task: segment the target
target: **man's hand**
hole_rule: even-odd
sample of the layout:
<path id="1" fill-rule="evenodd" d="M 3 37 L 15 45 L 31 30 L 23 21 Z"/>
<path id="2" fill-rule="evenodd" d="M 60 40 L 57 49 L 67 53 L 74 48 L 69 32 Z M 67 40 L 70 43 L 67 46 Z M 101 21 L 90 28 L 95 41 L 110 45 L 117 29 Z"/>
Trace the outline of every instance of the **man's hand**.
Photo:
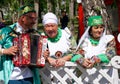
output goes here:
<path id="1" fill-rule="evenodd" d="M 10 55 L 15 55 L 18 50 L 17 46 L 13 46 L 7 49 L 4 49 L 3 52 L 3 54 Z"/>

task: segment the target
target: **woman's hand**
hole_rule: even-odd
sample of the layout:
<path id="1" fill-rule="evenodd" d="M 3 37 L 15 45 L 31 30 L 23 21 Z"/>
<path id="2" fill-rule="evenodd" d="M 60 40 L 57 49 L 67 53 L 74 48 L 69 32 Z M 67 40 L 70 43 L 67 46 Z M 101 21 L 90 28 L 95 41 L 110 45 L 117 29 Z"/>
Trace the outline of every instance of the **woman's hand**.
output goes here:
<path id="1" fill-rule="evenodd" d="M 47 60 L 51 66 L 52 65 L 54 67 L 56 67 L 56 59 L 49 57 L 48 56 Z"/>
<path id="2" fill-rule="evenodd" d="M 96 65 L 96 63 L 100 63 L 101 61 L 97 56 L 93 56 L 91 59 L 91 61 L 93 61 Z"/>
<path id="3" fill-rule="evenodd" d="M 50 53 L 48 49 L 46 49 L 43 53 L 44 58 L 47 59 L 48 58 Z"/>
<path id="4" fill-rule="evenodd" d="M 79 50 L 75 53 L 78 54 L 84 55 L 84 52 L 86 52 L 82 49 L 77 49 Z"/>
<path id="5" fill-rule="evenodd" d="M 49 57 L 47 59 L 50 64 L 51 66 L 52 64 L 52 66 L 57 68 L 58 67 L 64 66 L 65 64 L 65 60 L 61 59 L 63 58 L 56 59 Z"/>
<path id="6" fill-rule="evenodd" d="M 92 68 L 94 64 L 90 59 L 84 59 L 83 63 L 82 64 L 83 67 L 88 68 Z"/>
<path id="7" fill-rule="evenodd" d="M 65 60 L 61 58 L 60 58 L 56 60 L 56 67 L 61 67 L 65 65 Z"/>

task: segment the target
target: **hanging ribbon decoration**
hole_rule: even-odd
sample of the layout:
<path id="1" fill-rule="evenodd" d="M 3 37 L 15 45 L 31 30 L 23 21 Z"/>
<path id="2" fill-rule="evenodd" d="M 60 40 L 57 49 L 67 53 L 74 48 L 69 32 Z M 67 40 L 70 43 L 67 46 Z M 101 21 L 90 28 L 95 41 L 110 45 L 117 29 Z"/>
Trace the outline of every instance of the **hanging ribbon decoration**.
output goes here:
<path id="1" fill-rule="evenodd" d="M 83 10 L 82 3 L 79 3 L 78 8 L 78 21 L 79 25 L 78 32 L 78 39 L 83 35 L 84 31 L 84 15 Z"/>

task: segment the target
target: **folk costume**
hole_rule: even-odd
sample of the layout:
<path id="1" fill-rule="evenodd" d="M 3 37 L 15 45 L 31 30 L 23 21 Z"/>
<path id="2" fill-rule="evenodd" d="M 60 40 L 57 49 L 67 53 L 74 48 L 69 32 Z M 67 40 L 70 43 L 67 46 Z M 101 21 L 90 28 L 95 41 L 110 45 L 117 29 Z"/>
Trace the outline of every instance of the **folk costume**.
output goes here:
<path id="1" fill-rule="evenodd" d="M 70 53 L 70 47 L 72 47 L 76 45 L 75 41 L 72 41 L 72 37 L 73 38 L 71 33 L 69 29 L 67 27 L 63 30 L 59 28 L 58 27 L 58 31 L 57 29 L 58 33 L 56 37 L 54 38 L 52 38 L 48 37 L 48 47 L 50 51 L 50 56 L 55 57 L 53 58 L 57 58 L 59 57 L 56 57 L 56 53 L 59 52 L 57 53 L 61 52 L 61 56 L 60 54 L 59 58 L 63 56 L 64 56 L 69 53 Z M 56 16 L 55 15 L 51 13 L 48 13 L 44 16 L 43 21 L 43 25 L 50 23 L 58 24 L 58 20 Z"/>
<path id="2" fill-rule="evenodd" d="M 61 30 L 59 27 L 58 32 L 58 34 L 54 39 L 48 38 L 48 46 L 51 53 L 50 52 L 50 56 L 54 57 L 55 58 L 59 58 L 66 55 L 66 54 L 70 53 L 70 49 L 71 45 L 70 40 L 70 34 L 68 33 L 64 30 Z M 61 52 L 61 55 L 59 56 L 57 56 L 57 52 L 58 53 Z"/>
<path id="3" fill-rule="evenodd" d="M 79 64 L 80 64 L 84 61 L 81 59 L 88 58 L 92 60 L 92 57 L 96 56 L 95 57 L 100 59 L 101 62 L 99 63 L 109 63 L 110 59 L 114 56 L 116 55 L 115 48 L 114 36 L 112 35 L 107 35 L 106 33 L 106 29 L 104 29 L 104 31 L 102 35 L 99 40 L 96 40 L 92 38 L 89 34 L 90 34 L 89 31 L 91 27 L 92 26 L 103 25 L 102 17 L 100 16 L 91 16 L 90 18 L 89 16 L 88 23 L 88 27 L 85 32 L 82 36 L 77 47 L 76 52 L 78 49 L 82 49 L 84 51 L 80 54 L 74 55 L 71 60 L 73 62 L 77 62 L 75 61 L 79 60 Z M 91 75 L 94 77 L 97 77 L 96 73 L 96 69 L 95 71 L 94 68 L 87 70 L 88 73 L 92 73 L 88 75 Z M 90 81 L 86 80 L 86 82 L 92 83 Z M 105 81 L 100 82 L 103 84 L 104 82 Z M 99 65 L 97 64 L 98 65 L 93 65 L 95 66 Z"/>
<path id="4" fill-rule="evenodd" d="M 31 78 L 29 79 L 32 81 L 31 79 L 33 79 L 33 83 L 36 84 L 40 84 L 40 78 L 38 73 L 39 73 L 37 68 L 20 67 L 15 67 L 12 61 L 12 56 L 7 55 L 3 55 L 1 52 L 0 61 L 0 80 L 2 80 L 6 83 L 5 84 L 13 83 L 11 84 L 17 84 L 17 80 L 20 81 L 18 80 L 22 80 L 21 83 L 24 84 L 24 80 L 27 79 Z M 0 32 L 0 41 L 1 49 L 3 49 L 10 48 L 13 44 L 13 38 L 17 36 L 15 33 L 16 32 L 23 33 L 24 30 L 23 29 L 20 25 L 19 23 L 14 23 L 13 25 L 7 26 L 6 27 L 1 29 Z M 21 16 L 27 13 L 31 12 L 35 12 L 35 10 L 30 6 L 23 6 L 25 7 L 21 7 L 19 11 L 20 13 L 19 15 Z M 27 83 L 30 84 L 32 83 Z"/>
<path id="5" fill-rule="evenodd" d="M 68 56 L 72 56 L 72 53 L 70 48 L 74 47 L 75 45 L 76 47 L 76 43 L 72 36 L 72 35 L 69 29 L 66 27 L 64 30 L 60 28 L 57 29 L 57 34 L 54 38 L 50 38 L 48 35 L 48 48 L 50 52 L 50 57 L 56 59 L 63 58 L 61 57 Z M 56 16 L 57 15 L 55 15 L 52 13 L 47 13 L 43 18 L 43 24 L 44 26 L 48 24 L 54 24 L 58 25 L 58 20 Z M 53 82 L 57 84 L 59 83 L 55 80 L 58 80 L 52 76 L 52 74 L 49 73 L 49 69 L 48 71 L 46 67 L 45 73 L 47 76 L 51 76 L 52 80 L 53 79 L 52 83 Z M 64 76 L 65 74 L 63 69 L 60 69 L 58 73 L 60 73 L 61 76 Z"/>

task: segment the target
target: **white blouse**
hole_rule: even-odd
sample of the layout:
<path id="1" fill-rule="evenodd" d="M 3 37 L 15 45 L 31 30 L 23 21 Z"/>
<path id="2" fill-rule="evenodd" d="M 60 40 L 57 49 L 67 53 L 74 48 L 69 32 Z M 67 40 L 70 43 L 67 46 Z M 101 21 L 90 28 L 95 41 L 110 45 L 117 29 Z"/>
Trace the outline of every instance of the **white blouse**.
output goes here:
<path id="1" fill-rule="evenodd" d="M 70 39 L 69 39 L 71 35 L 64 30 L 62 30 L 62 35 L 59 41 L 57 42 L 52 42 L 48 40 L 48 47 L 50 52 L 50 56 L 51 56 L 55 57 L 55 53 L 58 51 L 62 52 L 62 55 L 64 55 L 64 54 L 69 52 L 71 46 Z"/>
<path id="2" fill-rule="evenodd" d="M 104 35 L 106 36 L 102 37 L 100 41 L 102 42 L 98 42 L 100 43 L 96 46 L 92 45 L 89 39 L 90 38 L 87 38 L 84 40 L 82 45 L 81 46 L 82 48 L 85 52 L 85 58 L 90 58 L 95 55 L 101 54 L 101 53 L 105 54 L 106 52 L 106 50 L 108 42 L 110 42 L 114 37 L 111 35 Z"/>

